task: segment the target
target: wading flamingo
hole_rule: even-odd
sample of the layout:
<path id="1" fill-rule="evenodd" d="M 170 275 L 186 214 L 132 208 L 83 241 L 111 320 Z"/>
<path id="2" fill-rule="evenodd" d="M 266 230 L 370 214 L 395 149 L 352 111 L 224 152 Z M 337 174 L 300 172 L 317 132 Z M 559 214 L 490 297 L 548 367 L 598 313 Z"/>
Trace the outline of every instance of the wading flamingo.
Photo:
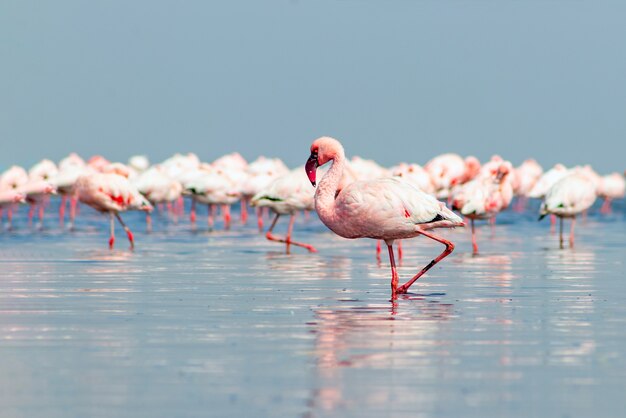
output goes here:
<path id="1" fill-rule="evenodd" d="M 305 248 L 310 252 L 318 252 L 312 245 L 293 241 L 291 239 L 296 213 L 305 210 L 314 210 L 314 205 L 313 192 L 304 173 L 299 168 L 275 179 L 266 189 L 261 191 L 250 200 L 253 207 L 269 207 L 276 215 L 269 228 L 266 234 L 268 240 L 285 243 L 288 253 L 291 245 L 299 246 Z M 281 238 L 273 235 L 272 231 L 281 215 L 290 215 L 289 225 L 287 234 L 285 238 Z"/>
<path id="2" fill-rule="evenodd" d="M 594 204 L 596 197 L 596 188 L 592 179 L 587 175 L 580 171 L 575 171 L 562 178 L 553 185 L 547 193 L 540 208 L 540 220 L 548 214 L 553 214 L 560 218 L 560 231 L 559 235 L 560 247 L 563 248 L 563 218 L 572 218 L 569 241 L 571 247 L 574 245 L 574 231 L 576 215 L 586 210 Z"/>
<path id="3" fill-rule="evenodd" d="M 80 202 L 84 203 L 103 213 L 108 213 L 110 216 L 110 229 L 109 248 L 113 249 L 115 240 L 114 227 L 114 217 L 116 217 L 126 232 L 129 240 L 131 249 L 134 249 L 134 238 L 132 233 L 123 221 L 119 213 L 128 210 L 137 210 L 152 211 L 152 206 L 125 177 L 114 173 L 94 173 L 79 177 L 75 185 L 76 192 Z"/>
<path id="4" fill-rule="evenodd" d="M 461 219 L 442 203 L 408 183 L 397 178 L 388 178 L 365 181 L 356 181 L 337 192 L 345 162 L 345 154 L 342 145 L 335 139 L 328 137 L 320 137 L 313 142 L 310 149 L 311 154 L 305 166 L 305 170 L 312 185 L 316 185 L 316 172 L 318 167 L 332 161 L 332 166 L 322 178 L 315 192 L 315 208 L 321 221 L 336 234 L 345 238 L 368 238 L 384 240 L 388 248 L 392 274 L 391 283 L 392 298 L 407 292 L 412 284 L 437 263 L 452 252 L 455 247 L 452 243 L 429 232 L 435 228 L 450 228 L 464 225 Z M 423 235 L 445 245 L 445 250 L 402 286 L 398 286 L 398 276 L 394 259 L 393 244 L 395 240 L 412 238 Z"/>

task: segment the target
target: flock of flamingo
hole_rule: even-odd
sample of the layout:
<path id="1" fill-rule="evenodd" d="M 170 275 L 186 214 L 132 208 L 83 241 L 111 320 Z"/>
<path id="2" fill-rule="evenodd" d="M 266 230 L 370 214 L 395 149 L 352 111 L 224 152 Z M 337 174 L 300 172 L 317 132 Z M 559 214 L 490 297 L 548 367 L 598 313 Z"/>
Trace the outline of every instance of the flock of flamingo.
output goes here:
<path id="1" fill-rule="evenodd" d="M 127 163 L 111 162 L 98 155 L 86 161 L 73 152 L 57 164 L 45 158 L 27 171 L 20 166 L 12 166 L 0 175 L 0 223 L 6 212 L 9 230 L 15 212 L 20 204 L 29 204 L 29 221 L 38 212 L 40 228 L 51 195 L 60 194 L 60 223 L 64 222 L 69 202 L 69 226 L 73 228 L 78 201 L 110 216 L 109 248 L 114 248 L 116 218 L 122 226 L 133 249 L 135 238 L 119 213 L 130 210 L 146 211 L 147 230 L 152 228 L 151 212 L 155 206 L 167 206 L 169 213 L 178 218 L 184 214 L 184 197 L 191 199 L 190 222 L 195 226 L 197 204 L 208 205 L 208 226 L 212 229 L 219 208 L 226 228 L 231 224 L 230 206 L 237 203 L 241 204 L 241 222 L 248 221 L 248 206 L 255 207 L 259 230 L 263 231 L 265 211 L 271 210 L 275 215 L 266 234 L 267 239 L 284 243 L 288 252 L 291 245 L 303 247 L 312 252 L 317 250 L 311 245 L 292 240 L 295 216 L 300 211 L 316 211 L 321 221 L 337 235 L 347 238 L 370 238 L 378 240 L 377 253 L 383 240 L 388 248 L 392 275 L 391 284 L 392 296 L 405 293 L 414 282 L 454 249 L 453 243 L 434 234 L 433 229 L 463 227 L 468 219 L 471 226 L 473 253 L 479 253 L 474 224 L 478 219 L 494 221 L 497 214 L 510 206 L 514 196 L 518 196 L 518 205 L 523 206 L 528 198 L 542 199 L 539 216 L 551 215 L 553 225 L 560 217 L 560 244 L 563 248 L 563 218 L 571 218 L 569 242 L 573 246 L 576 215 L 588 210 L 598 197 L 603 198 L 602 212 L 610 212 L 611 200 L 623 198 L 626 190 L 626 181 L 620 172 L 600 177 L 590 166 L 566 167 L 560 163 L 546 171 L 533 159 L 526 160 L 518 167 L 497 155 L 482 165 L 477 158 L 448 153 L 433 158 L 423 166 L 413 163 L 401 163 L 388 169 L 373 161 L 354 157 L 348 160 L 340 142 L 330 137 L 321 137 L 312 142 L 306 166 L 290 170 L 280 159 L 260 157 L 249 164 L 239 153 L 228 154 L 210 163 L 201 162 L 195 154 L 177 154 L 158 164 L 150 165 L 146 156 L 133 156 Z M 393 247 L 395 241 L 414 237 L 422 235 L 444 244 L 444 251 L 404 284 L 399 286 Z M 275 236 L 273 230 L 281 214 L 290 216 L 286 237 Z"/>

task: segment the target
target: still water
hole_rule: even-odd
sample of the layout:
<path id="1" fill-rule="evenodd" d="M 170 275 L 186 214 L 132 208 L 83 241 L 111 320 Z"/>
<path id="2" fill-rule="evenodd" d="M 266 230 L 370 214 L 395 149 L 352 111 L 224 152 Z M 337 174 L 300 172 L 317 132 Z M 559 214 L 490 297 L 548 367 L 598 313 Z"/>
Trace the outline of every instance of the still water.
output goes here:
<path id="1" fill-rule="evenodd" d="M 561 249 L 547 219 L 538 224 L 535 205 L 523 213 L 508 212 L 499 216 L 497 227 L 479 226 L 480 255 L 472 257 L 469 230 L 441 231 L 442 235 L 456 243 L 456 250 L 411 288 L 412 293 L 390 303 L 388 258 L 376 261 L 374 241 L 335 238 L 315 217 L 297 219 L 295 239 L 314 244 L 320 252 L 313 255 L 298 247 L 287 255 L 281 245 L 266 241 L 251 220 L 245 227 L 236 222 L 229 231 L 207 231 L 202 221 L 195 232 L 186 220 L 175 223 L 162 215 L 154 215 L 155 230 L 147 235 L 141 213 L 124 214 L 138 243 L 131 253 L 120 229 L 115 251 L 107 250 L 107 218 L 83 206 L 74 232 L 58 226 L 53 201 L 42 232 L 28 225 L 23 207 L 13 230 L 0 232 L 0 404 L 2 417 L 600 417 L 621 416 L 626 408 L 626 208 L 618 201 L 611 215 L 599 215 L 597 205 L 586 220 L 578 222 L 576 247 Z M 442 250 L 440 244 L 419 238 L 404 242 L 404 254 L 399 271 L 402 279 L 410 277 Z M 284 232 L 287 220 L 281 220 L 276 232 Z"/>

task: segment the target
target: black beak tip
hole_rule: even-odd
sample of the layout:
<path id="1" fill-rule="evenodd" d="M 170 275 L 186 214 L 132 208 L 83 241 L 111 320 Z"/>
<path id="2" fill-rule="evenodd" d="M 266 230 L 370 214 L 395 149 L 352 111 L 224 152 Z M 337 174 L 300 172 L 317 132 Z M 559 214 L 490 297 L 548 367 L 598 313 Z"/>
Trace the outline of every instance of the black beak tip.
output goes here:
<path id="1" fill-rule="evenodd" d="M 316 187 L 316 181 L 311 181 L 312 186 L 315 187 Z"/>

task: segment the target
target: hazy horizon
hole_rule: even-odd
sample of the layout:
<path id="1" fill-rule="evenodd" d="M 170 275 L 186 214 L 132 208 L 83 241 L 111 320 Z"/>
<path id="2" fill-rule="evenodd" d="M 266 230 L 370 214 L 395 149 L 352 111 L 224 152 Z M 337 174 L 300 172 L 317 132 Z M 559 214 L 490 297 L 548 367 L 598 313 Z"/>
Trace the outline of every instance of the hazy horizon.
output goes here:
<path id="1" fill-rule="evenodd" d="M 236 150 L 249 160 L 261 155 L 281 157 L 291 167 L 304 164 L 313 138 L 328 134 L 342 141 L 349 156 L 360 155 L 388 166 L 403 160 L 422 164 L 443 151 L 476 156 L 483 161 L 497 153 L 517 164 L 532 156 L 547 168 L 558 162 L 570 165 L 590 163 L 601 173 L 625 170 L 626 132 L 626 56 L 624 52 L 626 3 L 605 1 L 338 1 L 200 2 L 137 1 L 73 2 L 0 1 L 0 171 L 15 163 L 27 168 L 44 157 L 57 161 L 74 150 L 84 157 L 99 153 L 114 161 L 125 161 L 133 154 L 147 154 L 154 163 L 176 152 L 196 152 L 205 162 Z"/>

